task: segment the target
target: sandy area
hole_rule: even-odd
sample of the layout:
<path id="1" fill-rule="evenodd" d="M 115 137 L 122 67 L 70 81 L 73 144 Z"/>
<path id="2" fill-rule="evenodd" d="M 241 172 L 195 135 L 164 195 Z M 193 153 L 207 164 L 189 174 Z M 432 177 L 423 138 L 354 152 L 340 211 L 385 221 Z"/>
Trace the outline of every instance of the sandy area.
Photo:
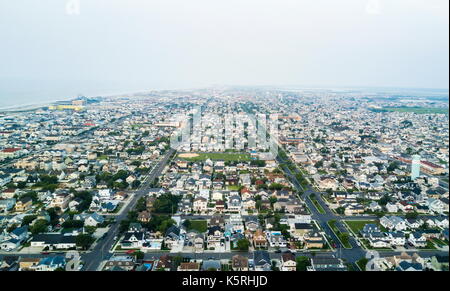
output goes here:
<path id="1" fill-rule="evenodd" d="M 182 153 L 184 154 L 180 154 L 179 157 L 182 158 L 194 158 L 199 157 L 199 154 L 191 153 Z"/>

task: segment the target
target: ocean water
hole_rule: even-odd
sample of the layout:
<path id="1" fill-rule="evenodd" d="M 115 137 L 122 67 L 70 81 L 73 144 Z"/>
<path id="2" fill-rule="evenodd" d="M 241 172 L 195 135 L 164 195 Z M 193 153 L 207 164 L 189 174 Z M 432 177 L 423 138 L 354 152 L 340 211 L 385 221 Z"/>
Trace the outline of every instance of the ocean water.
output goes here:
<path id="1" fill-rule="evenodd" d="M 59 101 L 71 100 L 79 96 L 84 96 L 93 97 L 132 93 L 146 90 L 144 89 L 138 89 L 134 86 L 129 86 L 111 82 L 93 82 L 89 81 L 83 82 L 53 81 L 55 82 L 43 81 L 10 81 L 0 80 L 0 109 L 8 109 L 39 105 L 43 105 Z"/>
<path id="2" fill-rule="evenodd" d="M 71 81 L 30 81 L 0 80 L 0 109 L 10 109 L 38 105 L 43 105 L 59 101 L 70 100 L 80 96 L 94 97 L 124 94 L 154 90 L 159 88 L 145 88 L 141 85 L 135 84 L 125 84 L 118 82 Z M 394 88 L 347 88 L 348 91 L 355 91 L 359 92 L 363 95 L 368 92 L 375 93 L 382 93 L 398 97 L 398 95 L 414 98 L 426 97 L 433 100 L 440 101 L 448 101 L 448 90 L 442 89 L 416 89 Z M 281 86 L 280 89 L 287 89 L 290 87 L 285 87 Z"/>

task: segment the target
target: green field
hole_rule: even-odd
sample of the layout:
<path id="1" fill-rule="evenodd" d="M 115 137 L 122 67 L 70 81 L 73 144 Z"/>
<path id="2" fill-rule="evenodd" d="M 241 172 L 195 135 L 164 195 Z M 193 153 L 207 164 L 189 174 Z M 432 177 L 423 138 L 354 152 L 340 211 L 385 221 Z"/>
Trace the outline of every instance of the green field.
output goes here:
<path id="1" fill-rule="evenodd" d="M 217 160 L 224 161 L 238 161 L 236 162 L 250 161 L 252 160 L 250 154 L 244 153 L 198 153 L 198 157 L 186 158 L 178 156 L 178 158 L 183 160 L 196 162 L 199 161 L 205 161 L 209 159 L 212 160 L 219 161 Z"/>
<path id="2" fill-rule="evenodd" d="M 227 190 L 234 191 L 239 191 L 240 187 L 241 186 L 236 185 L 232 185 L 227 187 L 229 189 Z"/>
<path id="3" fill-rule="evenodd" d="M 341 232 L 336 225 L 336 221 L 335 220 L 331 220 L 327 223 L 328 225 L 338 238 L 344 247 L 344 248 L 351 249 L 352 247 L 349 241 L 349 235 L 350 234 Z"/>
<path id="4" fill-rule="evenodd" d="M 433 238 L 432 241 L 439 247 L 443 247 L 448 245 L 447 243 L 439 239 L 435 238 Z"/>
<path id="5" fill-rule="evenodd" d="M 404 112 L 408 113 L 425 114 L 448 114 L 450 109 L 446 108 L 437 108 L 417 107 L 384 107 L 386 108 L 378 109 L 374 109 L 371 111 L 378 112 Z"/>
<path id="6" fill-rule="evenodd" d="M 320 214 L 325 214 L 326 212 L 317 200 L 314 194 L 311 194 L 310 197 L 310 199 Z"/>
<path id="7" fill-rule="evenodd" d="M 190 225 L 188 229 L 189 231 L 192 230 L 199 231 L 197 232 L 203 233 L 207 231 L 207 221 L 205 220 L 191 220 L 190 223 Z"/>

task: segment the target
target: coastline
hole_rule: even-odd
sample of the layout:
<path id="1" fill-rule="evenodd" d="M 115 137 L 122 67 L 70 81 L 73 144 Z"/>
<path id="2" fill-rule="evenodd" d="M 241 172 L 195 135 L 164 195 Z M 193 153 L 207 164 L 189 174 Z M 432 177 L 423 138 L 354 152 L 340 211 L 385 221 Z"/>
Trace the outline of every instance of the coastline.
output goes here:
<path id="1" fill-rule="evenodd" d="M 74 96 L 67 98 L 59 98 L 52 101 L 48 101 L 33 103 L 23 104 L 19 105 L 7 106 L 0 107 L 0 113 L 6 113 L 23 112 L 35 110 L 54 105 L 60 102 L 66 102 L 75 100 L 81 96 L 76 97 Z M 82 97 L 89 98 L 105 98 L 121 96 L 131 96 L 137 94 L 143 94 L 152 91 L 152 89 L 144 89 L 140 90 L 135 90 L 124 92 L 115 93 L 99 94 L 95 94 L 85 95 Z"/>
<path id="2" fill-rule="evenodd" d="M 0 112 L 15 112 L 28 111 L 35 110 L 50 106 L 58 102 L 67 101 L 71 101 L 69 100 L 58 100 L 56 101 L 51 102 L 35 103 L 22 105 L 5 107 L 0 107 Z"/>

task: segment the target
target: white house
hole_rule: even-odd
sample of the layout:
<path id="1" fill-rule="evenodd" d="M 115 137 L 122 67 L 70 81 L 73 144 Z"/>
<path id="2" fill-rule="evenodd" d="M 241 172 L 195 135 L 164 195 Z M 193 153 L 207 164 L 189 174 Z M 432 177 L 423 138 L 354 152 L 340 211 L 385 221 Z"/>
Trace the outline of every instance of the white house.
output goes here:
<path id="1" fill-rule="evenodd" d="M 427 240 L 425 236 L 421 233 L 415 232 L 417 233 L 412 233 L 409 237 L 408 242 L 412 244 L 413 246 L 418 247 L 425 247 L 427 243 Z"/>
<path id="2" fill-rule="evenodd" d="M 391 230 L 401 231 L 407 229 L 406 221 L 403 218 L 395 216 L 385 216 L 380 219 L 380 224 L 386 228 L 390 229 Z"/>
<path id="3" fill-rule="evenodd" d="M 387 212 L 392 213 L 394 213 L 398 212 L 398 206 L 395 204 L 391 203 L 387 203 L 386 207 L 387 211 Z"/>
<path id="4" fill-rule="evenodd" d="M 207 208 L 208 202 L 206 198 L 202 197 L 198 197 L 194 199 L 193 206 L 193 210 L 196 212 L 203 212 L 207 210 Z"/>

